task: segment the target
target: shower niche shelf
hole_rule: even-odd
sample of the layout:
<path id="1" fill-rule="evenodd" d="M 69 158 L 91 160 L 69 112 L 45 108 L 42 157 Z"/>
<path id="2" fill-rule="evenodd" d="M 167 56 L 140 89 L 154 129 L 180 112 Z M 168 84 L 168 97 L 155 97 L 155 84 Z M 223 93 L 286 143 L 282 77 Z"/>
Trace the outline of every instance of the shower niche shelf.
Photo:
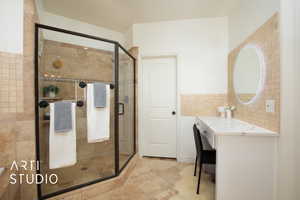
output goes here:
<path id="1" fill-rule="evenodd" d="M 40 100 L 49 101 L 59 101 L 63 99 L 64 98 L 58 97 L 41 97 Z"/>

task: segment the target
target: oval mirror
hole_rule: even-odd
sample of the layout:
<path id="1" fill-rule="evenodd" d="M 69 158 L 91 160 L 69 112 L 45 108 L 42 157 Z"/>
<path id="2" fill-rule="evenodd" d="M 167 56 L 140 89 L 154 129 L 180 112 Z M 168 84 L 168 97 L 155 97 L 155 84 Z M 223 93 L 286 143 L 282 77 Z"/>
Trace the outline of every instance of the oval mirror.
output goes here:
<path id="1" fill-rule="evenodd" d="M 265 64 L 263 54 L 260 48 L 253 45 L 248 45 L 242 49 L 237 57 L 236 62 L 234 68 L 234 78 L 233 76 L 235 94 L 239 102 L 243 104 L 249 104 L 254 102 L 258 98 L 260 94 L 263 89 L 265 78 Z"/>

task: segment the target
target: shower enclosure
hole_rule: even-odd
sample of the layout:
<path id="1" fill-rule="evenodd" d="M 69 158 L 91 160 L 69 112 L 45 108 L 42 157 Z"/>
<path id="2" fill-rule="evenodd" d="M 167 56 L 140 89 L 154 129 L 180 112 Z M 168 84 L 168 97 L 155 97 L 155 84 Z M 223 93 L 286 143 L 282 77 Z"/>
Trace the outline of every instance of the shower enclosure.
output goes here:
<path id="1" fill-rule="evenodd" d="M 40 167 L 36 172 L 44 176 L 52 174 L 56 174 L 58 179 L 56 184 L 44 183 L 38 185 L 38 193 L 39 199 L 45 199 L 92 184 L 118 176 L 136 152 L 135 125 L 135 58 L 117 42 L 84 34 L 38 24 L 35 25 L 35 68 L 36 124 L 36 149 L 37 159 L 40 163 Z M 53 169 L 49 168 L 49 149 L 50 121 L 55 119 L 50 119 L 50 104 L 59 101 L 71 101 L 76 103 L 75 127 L 73 127 L 76 131 L 76 152 L 71 152 L 76 155 L 76 163 L 69 166 L 64 166 Z M 90 143 L 87 138 L 87 113 L 86 104 L 87 100 L 86 91 L 86 85 L 90 83 L 103 83 L 110 86 L 109 116 L 109 139 L 100 142 Z"/>

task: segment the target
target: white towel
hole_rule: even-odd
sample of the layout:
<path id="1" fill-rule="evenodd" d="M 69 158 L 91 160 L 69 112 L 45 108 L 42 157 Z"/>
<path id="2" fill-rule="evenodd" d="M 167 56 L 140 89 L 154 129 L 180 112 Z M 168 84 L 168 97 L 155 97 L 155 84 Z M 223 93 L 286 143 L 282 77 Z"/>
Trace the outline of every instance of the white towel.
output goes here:
<path id="1" fill-rule="evenodd" d="M 110 132 L 110 86 L 106 84 L 106 103 L 107 101 L 106 107 L 102 108 L 96 108 L 94 102 L 94 85 L 92 84 L 87 84 L 87 133 L 88 143 L 92 143 L 101 142 L 107 140 L 109 140 Z"/>
<path id="2" fill-rule="evenodd" d="M 77 161 L 76 156 L 76 104 L 72 102 L 72 130 L 65 132 L 60 132 L 56 133 L 54 129 L 54 111 L 55 113 L 54 107 L 54 103 L 50 103 L 50 120 L 49 141 L 49 169 L 54 169 L 71 166 L 76 164 Z"/>

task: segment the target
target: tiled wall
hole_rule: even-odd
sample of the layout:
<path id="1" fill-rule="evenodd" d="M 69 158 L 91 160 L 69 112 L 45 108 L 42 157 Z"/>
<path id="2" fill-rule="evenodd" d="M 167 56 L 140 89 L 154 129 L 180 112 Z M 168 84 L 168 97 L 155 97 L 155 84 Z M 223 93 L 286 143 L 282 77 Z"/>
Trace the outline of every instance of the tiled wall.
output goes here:
<path id="1" fill-rule="evenodd" d="M 34 104 L 34 23 L 38 21 L 34 0 L 24 0 L 25 11 L 24 14 L 24 51 L 23 55 L 19 55 L 3 53 L 0 54 L 1 58 L 0 63 L 2 69 L 14 67 L 16 76 L 12 73 L 7 73 L 11 76 L 8 80 L 12 80 L 17 92 L 16 97 L 18 98 L 11 98 L 11 101 L 1 101 L 5 98 L 4 94 L 0 102 L 4 102 L 7 104 L 0 107 L 0 152 L 6 152 L 0 154 L 0 163 L 2 163 L 9 167 L 12 160 L 35 160 L 35 126 L 34 119 L 35 115 Z M 30 185 L 22 184 L 21 186 L 17 185 L 8 185 L 8 174 L 0 177 L 0 199 L 5 200 L 20 199 L 29 200 L 36 199 L 36 185 Z M 103 153 L 102 150 L 111 152 L 111 145 L 106 144 L 104 148 L 98 149 L 97 153 Z M 0 80 L 8 76 L 6 71 L 0 71 Z M 96 60 L 96 62 L 112 62 L 110 54 L 106 60 Z M 112 72 L 109 68 L 105 76 L 103 72 L 102 74 L 104 78 L 109 77 Z M 85 74 L 79 74 L 90 78 L 96 75 L 88 72 Z M 79 59 L 85 55 L 83 51 L 77 49 L 77 53 L 83 53 Z M 19 172 L 22 173 L 29 174 L 35 172 L 24 171 Z M 12 107 L 9 105 L 16 106 L 12 109 L 6 109 Z M 5 92 L 0 91 L 0 97 Z M 89 195 L 94 192 L 88 192 Z M 84 152 L 81 156 L 85 156 Z M 68 45 L 63 46 L 68 48 Z M 12 93 L 13 90 L 8 90 Z M 11 78 L 15 76 L 15 79 Z M 1 183 L 6 183 L 5 185 Z"/>
<path id="2" fill-rule="evenodd" d="M 106 82 L 112 81 L 113 77 L 113 52 L 89 48 L 90 49 L 84 49 L 84 47 L 70 44 L 66 43 L 62 43 L 48 40 L 45 40 L 44 43 L 43 53 L 41 65 L 45 66 L 46 72 L 49 75 L 53 75 L 56 77 L 70 78 L 93 79 L 91 80 L 108 81 Z M 59 58 L 63 63 L 63 67 L 59 69 L 52 67 L 52 63 Z M 111 46 L 114 47 L 114 45 Z"/>
<path id="3" fill-rule="evenodd" d="M 99 143 L 87 143 L 87 136 L 86 106 L 76 108 L 77 148 L 77 161 L 76 165 L 66 168 L 51 170 L 48 167 L 49 153 L 48 149 L 49 139 L 49 121 L 41 118 L 40 131 L 41 129 L 40 144 L 41 148 L 40 150 L 42 163 L 42 173 L 57 174 L 59 178 L 57 185 L 45 184 L 42 187 L 44 194 L 51 193 L 76 185 L 91 181 L 97 178 L 110 176 L 114 174 L 114 163 L 115 159 L 114 144 L 114 90 L 111 90 L 110 136 L 110 140 Z M 95 80 L 109 82 L 113 82 L 113 52 L 106 51 L 90 48 L 86 49 L 82 46 L 75 45 L 47 40 L 43 40 L 43 50 L 40 65 L 40 76 L 67 78 Z M 84 89 L 80 88 L 77 83 L 50 81 L 40 81 L 40 97 L 44 97 L 42 90 L 44 86 L 55 85 L 60 89 L 57 98 L 65 100 L 85 100 Z M 64 64 L 60 69 L 53 67 L 53 62 L 58 59 Z M 49 108 L 41 110 L 42 116 L 47 110 L 49 113 Z M 82 168 L 88 169 L 83 171 Z M 74 171 L 76 175 L 74 177 Z"/>
<path id="4" fill-rule="evenodd" d="M 227 94 L 193 94 L 189 95 L 185 94 L 181 96 L 181 115 L 184 116 L 217 116 L 220 114 L 216 111 L 219 106 L 223 106 L 226 105 L 227 99 Z"/>
<path id="5" fill-rule="evenodd" d="M 229 56 L 229 86 L 228 103 L 237 106 L 235 117 L 276 131 L 279 131 L 280 109 L 280 60 L 279 58 L 280 48 L 279 44 L 278 13 L 265 24 L 238 47 L 231 52 Z M 37 20 L 35 5 L 33 0 L 24 0 L 25 11 L 24 14 L 24 53 L 21 55 L 0 52 L 0 78 L 1 84 L 9 86 L 9 90 L 4 89 L 7 87 L 1 87 L 0 92 L 0 164 L 8 167 L 13 159 L 25 159 L 30 160 L 35 159 L 35 154 L 34 141 L 35 137 L 34 128 L 34 67 L 33 63 L 34 45 L 34 24 Z M 266 87 L 260 99 L 255 104 L 248 106 L 242 105 L 237 102 L 234 95 L 232 84 L 232 71 L 236 57 L 241 48 L 249 43 L 255 43 L 262 47 L 266 57 L 267 71 L 267 78 Z M 226 95 L 222 94 L 188 95 L 181 95 L 181 111 L 183 115 L 191 116 L 198 115 L 217 115 L 216 107 L 222 105 L 226 104 Z M 17 198 L 29 200 L 36 199 L 36 186 L 23 184 L 19 189 L 18 185 L 9 186 L 1 184 L 0 191 L 0 200 L 11 200 Z M 276 111 L 274 114 L 265 112 L 265 99 L 276 99 Z M 7 183 L 4 176 L 0 176 L 0 183 Z M 94 186 L 99 191 L 99 186 Z M 87 194 L 91 194 L 90 190 Z"/>
<path id="6" fill-rule="evenodd" d="M 228 102 L 230 105 L 234 105 L 238 108 L 234 113 L 234 117 L 269 129 L 275 131 L 279 131 L 280 121 L 280 57 L 279 22 L 279 14 L 276 14 L 271 18 L 254 33 L 250 36 L 239 46 L 232 51 L 229 55 L 229 75 Z M 266 82 L 265 87 L 259 99 L 255 103 L 248 105 L 243 105 L 239 103 L 236 99 L 233 87 L 233 73 L 235 61 L 240 50 L 247 44 L 253 44 L 257 45 L 261 48 L 263 52 L 265 57 L 267 73 L 266 74 Z M 267 113 L 265 106 L 265 101 L 270 99 L 271 100 L 275 100 L 276 104 L 275 113 Z"/>
<path id="7" fill-rule="evenodd" d="M 276 14 L 270 19 L 240 45 L 229 54 L 228 87 L 228 94 L 181 94 L 181 114 L 184 116 L 218 116 L 217 107 L 227 105 L 235 105 L 237 108 L 234 113 L 234 117 L 274 131 L 279 131 L 280 119 L 280 53 L 279 30 L 279 15 Z M 264 53 L 266 61 L 267 74 L 265 87 L 260 98 L 254 104 L 248 105 L 244 105 L 238 102 L 235 95 L 233 87 L 233 70 L 235 61 L 240 50 L 249 43 L 259 45 Z M 276 101 L 275 113 L 269 113 L 265 112 L 265 101 L 270 99 Z M 240 97 L 247 100 L 253 94 L 245 94 Z"/>
<path id="8" fill-rule="evenodd" d="M 0 85 L 1 83 L 0 92 L 0 112 L 7 113 L 18 113 L 23 112 L 23 69 L 22 62 L 23 60 L 21 55 L 0 52 L 0 61 L 1 59 L 0 68 Z M 18 103 L 16 102 L 18 97 Z"/>
<path id="9" fill-rule="evenodd" d="M 252 100 L 256 95 L 255 93 L 253 94 L 248 93 L 250 94 L 240 93 L 236 96 L 239 96 L 237 98 L 241 99 L 239 100 L 243 102 L 248 102 Z"/>
<path id="10" fill-rule="evenodd" d="M 0 81 L 1 81 L 0 98 L 0 164 L 8 168 L 9 168 L 13 160 L 35 160 L 35 143 L 34 120 L 34 67 L 33 63 L 34 55 L 34 24 L 37 20 L 34 0 L 24 0 L 24 42 L 23 55 L 0 52 Z M 35 199 L 36 190 L 36 186 L 23 184 L 20 187 L 18 184 L 14 185 L 8 185 L 8 176 L 10 172 L 8 169 L 6 174 L 0 177 L 1 186 L 0 197 L 1 200 L 25 199 Z M 28 171 L 27 172 L 19 171 L 19 173 L 32 173 Z"/>

